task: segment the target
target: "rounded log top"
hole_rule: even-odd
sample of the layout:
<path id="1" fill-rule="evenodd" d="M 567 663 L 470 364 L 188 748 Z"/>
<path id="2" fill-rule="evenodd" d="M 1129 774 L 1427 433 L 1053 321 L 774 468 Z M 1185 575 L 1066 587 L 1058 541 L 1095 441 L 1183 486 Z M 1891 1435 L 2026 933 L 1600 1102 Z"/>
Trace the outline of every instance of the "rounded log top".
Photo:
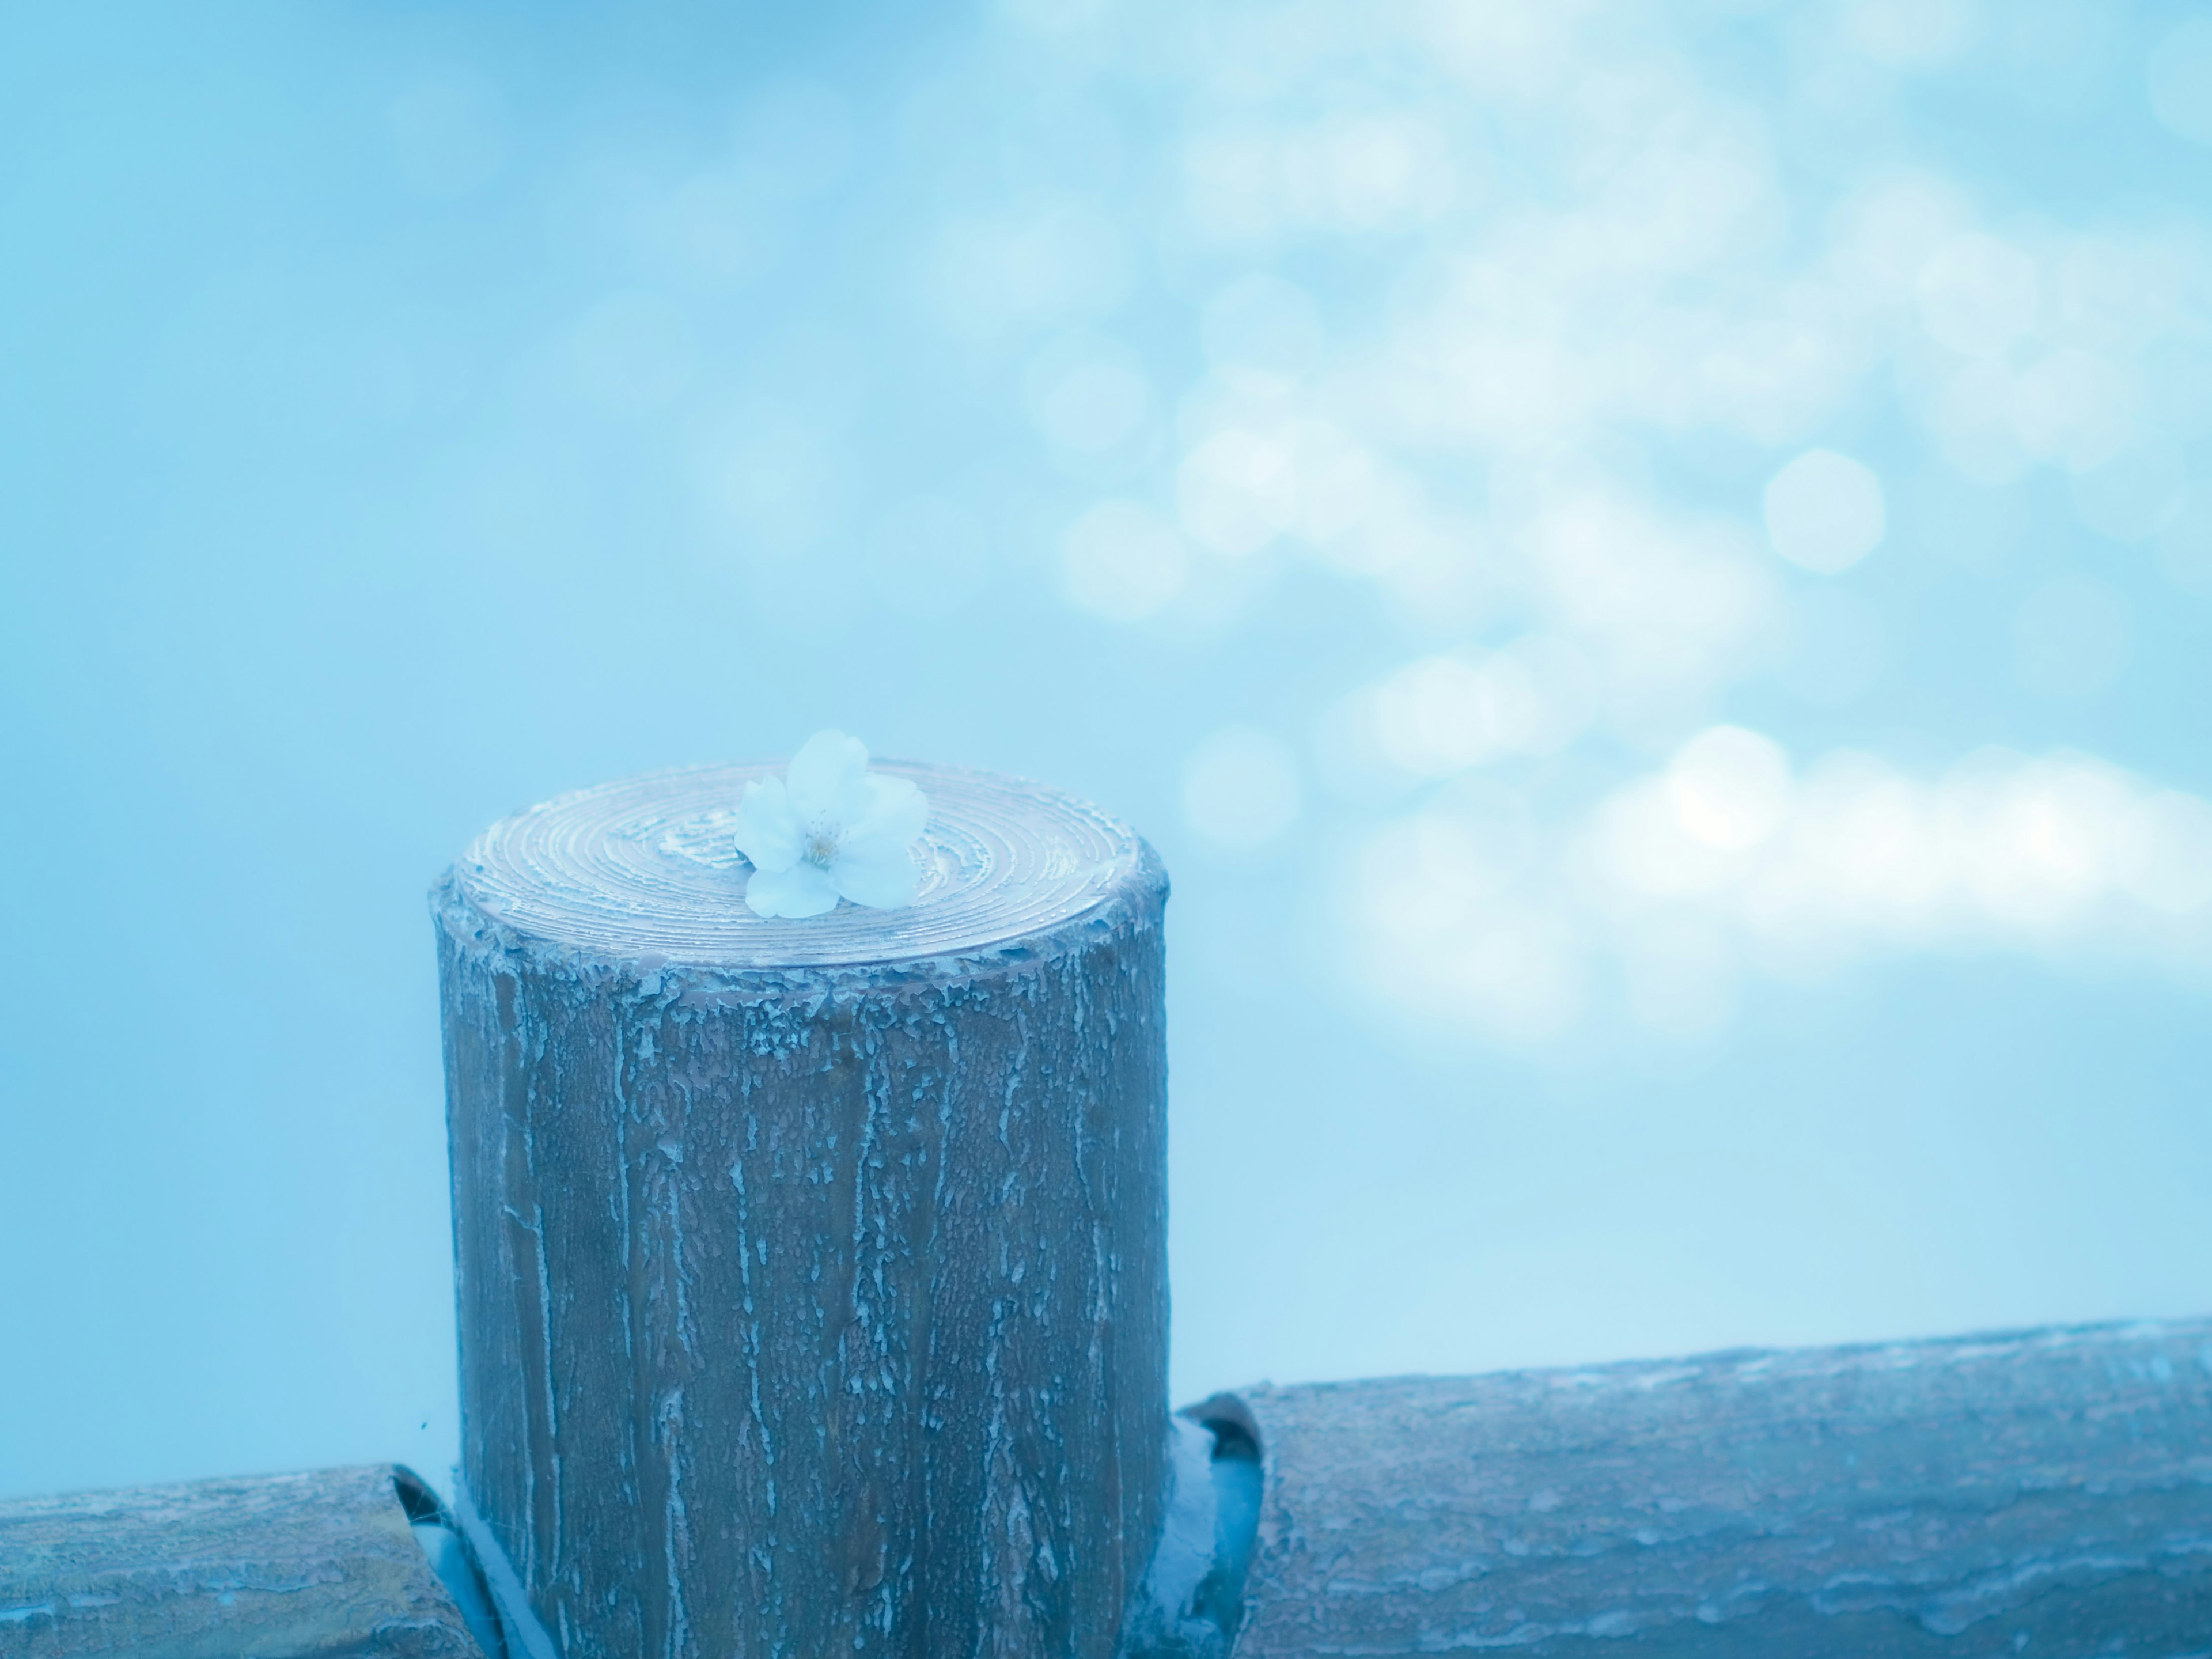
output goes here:
<path id="1" fill-rule="evenodd" d="M 1026 781 L 960 769 L 878 760 L 871 769 L 913 780 L 928 796 L 929 819 L 916 853 L 923 874 L 912 905 L 878 910 L 842 902 L 832 913 L 803 920 L 763 919 L 749 909 L 743 895 L 752 868 L 734 845 L 737 812 L 746 781 L 782 773 L 782 763 L 710 764 L 647 774 L 562 795 L 514 814 L 483 832 L 448 875 L 447 890 L 514 942 L 596 959 L 747 970 L 838 969 L 997 953 L 1074 922 L 1153 910 L 1166 896 L 1166 875 L 1155 853 L 1127 827 L 1074 797 Z"/>

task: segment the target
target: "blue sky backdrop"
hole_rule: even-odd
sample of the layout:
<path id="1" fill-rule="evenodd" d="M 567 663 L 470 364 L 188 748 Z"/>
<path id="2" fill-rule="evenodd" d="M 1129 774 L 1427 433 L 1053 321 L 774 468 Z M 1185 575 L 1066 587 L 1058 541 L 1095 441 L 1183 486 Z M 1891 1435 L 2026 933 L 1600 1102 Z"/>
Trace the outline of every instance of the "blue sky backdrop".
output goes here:
<path id="1" fill-rule="evenodd" d="M 455 1437 L 441 1091 L 426 888 L 479 828 L 519 805 L 627 771 L 779 754 L 835 724 L 877 750 L 1031 774 L 1100 800 L 1152 836 L 1171 866 L 1175 1375 L 1182 1398 L 1227 1385 L 2206 1310 L 2212 1273 L 2212 9 L 2158 0 L 1024 0 L 923 8 L 83 4 L 13 17 L 0 58 L 0 1490 L 41 1489 L 393 1456 L 441 1474 Z"/>

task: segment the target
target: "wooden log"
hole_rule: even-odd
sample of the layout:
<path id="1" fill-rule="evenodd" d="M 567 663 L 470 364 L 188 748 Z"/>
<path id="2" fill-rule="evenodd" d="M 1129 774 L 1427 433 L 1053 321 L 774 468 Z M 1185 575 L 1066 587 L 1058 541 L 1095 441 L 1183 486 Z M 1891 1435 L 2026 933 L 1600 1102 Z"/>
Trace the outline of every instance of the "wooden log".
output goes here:
<path id="1" fill-rule="evenodd" d="M 465 1490 L 566 1654 L 808 1659 L 832 1654 L 1105 1659 L 1158 1534 L 1167 1478 L 1163 866 L 1135 835 L 1075 799 L 1026 783 L 946 769 L 884 764 L 929 795 L 922 888 L 912 907 L 769 921 L 749 911 L 732 828 L 744 782 L 776 769 L 720 766 L 659 774 L 562 797 L 488 830 L 435 892 L 454 1188 Z"/>
<path id="2" fill-rule="evenodd" d="M 70 1659 L 93 1655 L 167 1659 L 484 1659 L 461 1607 L 442 1582 L 412 1528 L 438 1523 L 437 1503 L 408 1471 L 384 1465 L 10 1500 L 0 1504 L 0 1653 L 10 1659 Z"/>
<path id="3" fill-rule="evenodd" d="M 1237 1659 L 1358 1654 L 1375 1659 L 1504 1651 L 1544 1659 L 1599 1655 L 1878 1659 L 1887 1656 L 2200 1656 L 2212 1650 L 2212 1322 L 2100 1328 L 1788 1352 L 1733 1352 L 1673 1362 L 1252 1390 L 1243 1393 L 1264 1444 L 1265 1490 Z"/>

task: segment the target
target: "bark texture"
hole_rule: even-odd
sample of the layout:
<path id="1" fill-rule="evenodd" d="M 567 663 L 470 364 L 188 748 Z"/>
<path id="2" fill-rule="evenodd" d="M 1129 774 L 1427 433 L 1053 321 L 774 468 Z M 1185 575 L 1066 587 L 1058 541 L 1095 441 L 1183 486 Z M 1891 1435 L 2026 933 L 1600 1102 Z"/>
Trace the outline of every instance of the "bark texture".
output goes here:
<path id="1" fill-rule="evenodd" d="M 1249 1391 L 1265 1445 L 1267 1485 L 1238 1659 L 1358 1654 L 1375 1659 L 1508 1650 L 1549 1659 L 1600 1655 L 1879 1659 L 1887 1656 L 2200 1656 L 2212 1650 L 2212 1323 L 2087 1328 L 1831 1350 L 1729 1353 L 1674 1362 Z"/>
<path id="2" fill-rule="evenodd" d="M 75 1659 L 78 1656 L 137 1656 L 140 1659 L 483 1659 L 460 1612 L 416 1540 L 393 1482 L 412 1478 L 386 1465 L 38 1498 L 0 1503 L 0 1654 L 13 1659 Z"/>
<path id="3" fill-rule="evenodd" d="M 915 778 L 933 804 L 923 890 L 912 908 L 764 921 L 747 911 L 729 820 L 751 768 L 661 774 L 548 802 L 489 830 L 434 894 L 444 1007 L 459 1291 L 464 1480 L 539 1615 L 568 1656 L 813 1659 L 827 1655 L 1104 1659 L 1152 1553 L 1166 1486 L 1163 869 L 1143 842 L 1075 800 L 1021 782 L 942 769 L 885 766 Z"/>

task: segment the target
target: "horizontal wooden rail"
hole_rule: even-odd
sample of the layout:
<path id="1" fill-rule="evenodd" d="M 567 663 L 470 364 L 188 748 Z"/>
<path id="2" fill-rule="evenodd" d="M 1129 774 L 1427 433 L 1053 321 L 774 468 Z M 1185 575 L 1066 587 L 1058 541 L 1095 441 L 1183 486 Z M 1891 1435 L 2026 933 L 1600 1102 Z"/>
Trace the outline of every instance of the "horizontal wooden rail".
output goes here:
<path id="1" fill-rule="evenodd" d="M 1876 1659 L 1881 1656 L 2212 1656 L 2212 1322 L 2045 1330 L 1996 1336 L 1779 1352 L 1736 1352 L 1668 1362 L 1249 1390 L 1194 1410 L 1218 1420 L 1243 1407 L 1261 1445 L 1264 1485 L 1237 1659 L 1353 1655 L 1376 1659 L 1504 1652 L 1539 1659 L 1680 1656 L 1681 1659 Z"/>
<path id="2" fill-rule="evenodd" d="M 386 1464 L 0 1501 L 0 1656 L 7 1659 L 71 1659 L 98 1655 L 168 1659 L 501 1659 L 501 1636 L 437 1500 L 410 1472 Z"/>
<path id="3" fill-rule="evenodd" d="M 1137 1605 L 1124 1659 L 1275 1659 L 1516 1653 L 1530 1659 L 1907 1659 L 1912 1656 L 2212 1659 L 2212 1322 L 2047 1330 L 2008 1335 L 1444 1378 L 1390 1379 L 1221 1395 L 1182 1413 L 1168 1530 Z M 470 1656 L 503 1645 L 476 1569 L 433 1497 L 406 1472 L 385 1466 L 0 1503 L 0 1656 Z M 578 1631 L 572 1654 L 595 1651 L 600 1632 Z M 540 1651 L 507 1638 L 508 1659 Z"/>

